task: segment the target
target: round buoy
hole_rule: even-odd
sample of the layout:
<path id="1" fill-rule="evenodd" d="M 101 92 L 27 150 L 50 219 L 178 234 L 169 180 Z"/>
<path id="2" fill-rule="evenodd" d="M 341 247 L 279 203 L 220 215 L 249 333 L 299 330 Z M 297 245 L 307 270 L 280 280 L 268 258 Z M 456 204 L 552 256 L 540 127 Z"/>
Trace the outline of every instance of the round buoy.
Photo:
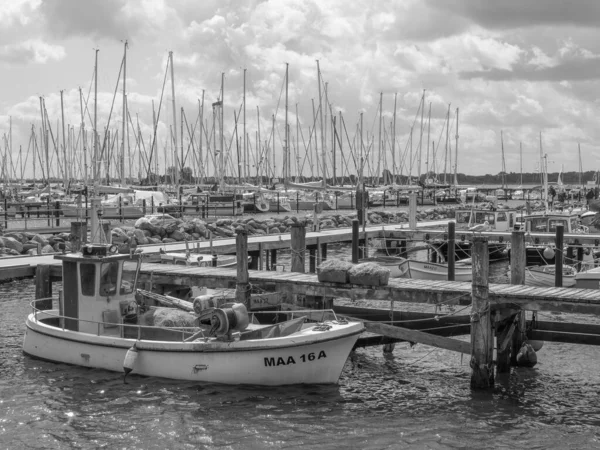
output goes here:
<path id="1" fill-rule="evenodd" d="M 537 356 L 535 351 L 531 345 L 527 343 L 524 343 L 518 353 L 516 358 L 518 366 L 525 367 L 534 367 L 537 363 Z"/>
<path id="2" fill-rule="evenodd" d="M 136 347 L 135 342 L 132 347 L 127 351 L 123 364 L 123 369 L 125 374 L 124 377 L 124 383 L 126 383 L 126 378 L 128 374 L 132 371 L 134 367 L 139 353 Z"/>
<path id="3" fill-rule="evenodd" d="M 549 259 L 551 259 L 555 257 L 555 251 L 550 247 L 546 247 L 543 252 L 543 257 L 548 260 Z"/>

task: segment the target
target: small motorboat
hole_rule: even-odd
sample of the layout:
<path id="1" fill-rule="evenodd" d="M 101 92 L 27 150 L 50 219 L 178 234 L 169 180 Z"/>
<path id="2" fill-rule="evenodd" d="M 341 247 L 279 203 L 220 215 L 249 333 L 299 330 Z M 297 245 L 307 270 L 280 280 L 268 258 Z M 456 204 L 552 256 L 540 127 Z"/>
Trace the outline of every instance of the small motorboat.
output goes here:
<path id="1" fill-rule="evenodd" d="M 544 287 L 555 287 L 556 265 L 537 265 L 535 266 L 527 266 L 525 272 L 525 285 Z M 577 270 L 573 266 L 567 265 L 563 265 L 562 287 L 575 287 Z"/>
<path id="2" fill-rule="evenodd" d="M 286 311 L 269 314 L 268 319 L 260 320 L 260 312 L 249 312 L 243 303 L 230 303 L 214 305 L 202 298 L 196 298 L 191 309 L 183 311 L 179 308 L 158 308 L 148 305 L 135 287 L 136 280 L 130 272 L 124 272 L 123 265 L 128 260 L 137 260 L 139 273 L 140 254 L 115 254 L 108 244 L 84 245 L 82 252 L 56 255 L 63 263 L 63 294 L 57 309 L 38 310 L 36 300 L 32 301 L 32 312 L 27 316 L 23 350 L 26 355 L 44 360 L 118 372 L 191 381 L 233 384 L 275 385 L 336 383 L 348 356 L 364 327 L 362 322 L 352 322 L 336 317 L 332 311 Z M 185 320 L 148 324 L 147 314 L 155 314 L 158 309 L 172 315 L 175 311 L 185 315 Z M 274 323 L 273 317 L 284 318 Z"/>
<path id="3" fill-rule="evenodd" d="M 436 280 L 448 280 L 448 265 L 444 263 L 433 263 L 411 259 L 406 259 L 401 257 L 389 256 L 375 256 L 368 258 L 362 259 L 361 262 L 375 262 L 390 270 L 390 278 L 406 278 Z M 456 261 L 455 266 L 455 281 L 463 281 L 467 282 L 472 280 L 472 267 L 471 258 Z"/>

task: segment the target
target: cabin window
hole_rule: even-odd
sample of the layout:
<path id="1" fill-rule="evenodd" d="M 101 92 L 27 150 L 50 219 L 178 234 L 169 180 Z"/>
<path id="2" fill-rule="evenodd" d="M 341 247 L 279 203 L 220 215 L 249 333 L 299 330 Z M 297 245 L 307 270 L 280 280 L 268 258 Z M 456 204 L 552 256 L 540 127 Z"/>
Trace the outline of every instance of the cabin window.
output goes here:
<path id="1" fill-rule="evenodd" d="M 120 294 L 123 295 L 132 293 L 134 289 L 134 275 L 130 274 L 126 280 L 126 276 L 123 272 L 122 277 L 120 289 Z"/>
<path id="2" fill-rule="evenodd" d="M 95 272 L 96 264 L 85 264 L 81 263 L 79 268 L 80 273 L 81 291 L 82 295 L 91 296 L 95 296 Z"/>
<path id="3" fill-rule="evenodd" d="M 534 218 L 532 219 L 531 220 L 531 231 L 538 232 L 544 232 L 548 231 L 547 228 L 547 219 L 545 218 Z"/>
<path id="4" fill-rule="evenodd" d="M 507 220 L 507 214 L 504 212 L 498 212 L 497 215 L 496 220 L 499 222 L 506 222 Z"/>
<path id="5" fill-rule="evenodd" d="M 117 283 L 119 268 L 119 264 L 116 260 L 113 262 L 101 263 L 101 272 L 99 293 L 103 296 L 115 295 L 117 292 Z"/>
<path id="6" fill-rule="evenodd" d="M 568 224 L 566 221 L 562 220 L 550 220 L 549 223 L 549 231 L 551 232 L 555 232 L 558 225 L 563 225 L 564 229 L 565 228 L 569 225 Z"/>
<path id="7" fill-rule="evenodd" d="M 578 222 L 577 218 L 571 218 L 570 221 L 570 227 L 569 231 L 572 232 L 574 232 L 578 227 Z"/>
<path id="8" fill-rule="evenodd" d="M 457 223 L 468 223 L 470 213 L 466 213 L 462 212 L 456 214 L 456 219 Z"/>

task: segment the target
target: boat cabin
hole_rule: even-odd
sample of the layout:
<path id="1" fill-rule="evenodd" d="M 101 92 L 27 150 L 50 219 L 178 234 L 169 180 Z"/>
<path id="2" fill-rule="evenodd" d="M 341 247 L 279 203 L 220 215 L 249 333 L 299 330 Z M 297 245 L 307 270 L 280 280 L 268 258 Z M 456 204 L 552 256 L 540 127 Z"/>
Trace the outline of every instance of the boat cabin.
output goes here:
<path id="1" fill-rule="evenodd" d="M 565 213 L 558 212 L 554 213 L 550 212 L 550 213 L 528 215 L 523 217 L 525 229 L 525 231 L 536 232 L 541 232 L 556 233 L 556 229 L 558 225 L 563 225 L 564 233 L 574 233 L 583 231 L 579 215 L 576 213 Z"/>
<path id="2" fill-rule="evenodd" d="M 115 248 L 109 244 L 84 245 L 81 253 L 75 253 L 56 255 L 55 259 L 62 259 L 63 275 L 63 295 L 59 307 L 61 316 L 64 316 L 64 328 L 68 330 L 100 335 L 121 336 L 122 323 L 137 323 L 137 306 L 134 296 L 134 280 L 125 278 L 123 271 L 123 263 L 127 261 L 141 258 L 136 254 L 115 254 L 111 251 Z"/>
<path id="3" fill-rule="evenodd" d="M 513 231 L 515 226 L 517 215 L 517 211 L 508 209 L 498 209 L 494 210 L 490 209 L 483 210 L 473 209 L 455 209 L 457 229 L 466 229 L 475 225 L 482 224 L 487 221 L 490 231 Z"/>

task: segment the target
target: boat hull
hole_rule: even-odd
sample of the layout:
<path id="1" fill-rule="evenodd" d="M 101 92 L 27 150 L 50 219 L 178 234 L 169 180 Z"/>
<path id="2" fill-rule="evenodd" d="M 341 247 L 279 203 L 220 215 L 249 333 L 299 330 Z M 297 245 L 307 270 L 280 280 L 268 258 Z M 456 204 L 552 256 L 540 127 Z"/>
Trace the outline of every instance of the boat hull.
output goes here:
<path id="1" fill-rule="evenodd" d="M 526 267 L 525 274 L 525 284 L 530 286 L 545 287 L 555 287 L 555 274 L 553 265 L 549 265 L 545 266 L 540 266 Z M 563 274 L 562 279 L 562 287 L 574 287 L 576 284 L 576 277 L 574 273 Z"/>
<path id="2" fill-rule="evenodd" d="M 403 273 L 403 277 L 415 279 L 434 280 L 448 280 L 448 268 L 447 264 L 441 264 L 412 260 L 406 260 L 398 269 Z M 457 264 L 455 267 L 455 281 L 468 282 L 472 281 L 472 265 L 463 265 Z"/>
<path id="3" fill-rule="evenodd" d="M 271 385 L 337 383 L 347 357 L 363 329 L 362 323 L 333 324 L 330 330 L 320 331 L 309 328 L 290 336 L 270 339 L 227 342 L 210 340 L 206 341 L 183 342 L 139 340 L 75 332 L 45 323 L 41 319 L 59 315 L 57 310 L 43 313 L 30 314 L 27 319 L 23 350 L 26 355 L 50 361 L 118 372 L 123 372 L 123 363 L 127 352 L 135 342 L 138 353 L 132 373 L 147 376 L 212 383 Z"/>

